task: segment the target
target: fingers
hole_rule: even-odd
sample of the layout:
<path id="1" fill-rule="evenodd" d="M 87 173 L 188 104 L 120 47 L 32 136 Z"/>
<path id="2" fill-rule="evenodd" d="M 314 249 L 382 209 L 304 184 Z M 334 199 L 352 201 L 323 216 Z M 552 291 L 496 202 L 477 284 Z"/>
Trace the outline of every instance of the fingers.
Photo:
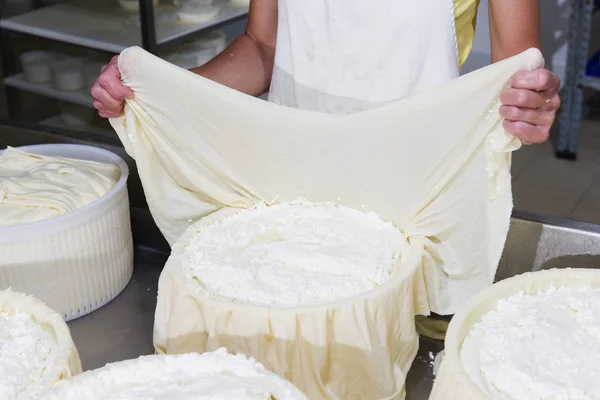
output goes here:
<path id="1" fill-rule="evenodd" d="M 530 124 L 539 125 L 546 125 L 551 126 L 555 119 L 555 112 L 552 110 L 546 110 L 522 108 L 513 106 L 502 105 L 500 109 L 500 115 L 501 117 L 511 121 L 522 121 Z"/>
<path id="2" fill-rule="evenodd" d="M 133 97 L 133 93 L 131 89 L 124 86 L 121 81 L 121 76 L 116 63 L 111 62 L 103 72 L 99 75 L 97 82 L 114 98 L 120 100 L 128 99 Z"/>
<path id="3" fill-rule="evenodd" d="M 549 137 L 550 127 L 545 125 L 542 126 L 530 124 L 522 121 L 515 121 L 503 120 L 503 128 L 520 139 L 522 143 L 526 145 L 545 142 Z"/>
<path id="4" fill-rule="evenodd" d="M 524 71 L 518 72 L 511 78 L 510 85 L 512 88 L 519 89 L 525 89 L 542 92 L 543 91 L 550 91 L 557 92 L 560 85 L 560 79 L 552 72 L 546 69 L 540 69 L 532 71 Z"/>
<path id="5" fill-rule="evenodd" d="M 530 109 L 553 110 L 557 110 L 560 106 L 560 98 L 556 93 L 538 92 L 532 90 L 509 88 L 502 92 L 500 99 L 503 105 Z"/>
<path id="6" fill-rule="evenodd" d="M 518 138 L 525 144 L 539 143 L 548 140 L 550 129 L 555 120 L 556 112 L 560 106 L 560 99 L 558 95 L 558 90 L 560 86 L 560 79 L 551 71 L 544 69 L 539 69 L 534 71 L 525 71 L 516 73 L 511 79 L 510 86 L 502 92 L 500 99 L 503 104 L 500 109 L 500 115 L 505 119 L 503 123 L 504 128 Z"/>
<path id="7" fill-rule="evenodd" d="M 91 93 L 94 100 L 93 104 L 101 116 L 107 118 L 115 118 L 121 115 L 123 108 L 123 100 L 133 98 L 133 91 L 122 84 L 120 73 L 118 69 L 118 56 L 115 56 L 108 65 L 103 66 L 99 76 L 92 88 Z"/>

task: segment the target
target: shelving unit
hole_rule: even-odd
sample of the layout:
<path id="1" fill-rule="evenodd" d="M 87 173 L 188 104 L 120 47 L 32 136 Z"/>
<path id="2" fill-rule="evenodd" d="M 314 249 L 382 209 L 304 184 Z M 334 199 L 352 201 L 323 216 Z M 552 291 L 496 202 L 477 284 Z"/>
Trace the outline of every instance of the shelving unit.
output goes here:
<path id="1" fill-rule="evenodd" d="M 34 93 L 51 98 L 76 104 L 88 107 L 92 107 L 93 100 L 87 89 L 83 89 L 79 91 L 67 92 L 60 91 L 56 89 L 50 84 L 36 84 L 26 81 L 21 74 L 18 74 L 13 76 L 7 77 L 3 80 L 6 86 Z"/>
<path id="2" fill-rule="evenodd" d="M 61 117 L 57 115 L 46 119 L 40 122 L 43 125 L 50 126 L 58 128 L 71 130 L 78 129 L 83 129 L 87 132 L 95 133 L 105 135 L 114 135 L 114 132 L 110 130 L 101 128 L 90 124 L 88 124 L 81 126 L 75 126 L 69 125 L 64 122 Z"/>
<path id="3" fill-rule="evenodd" d="M 112 53 L 118 53 L 130 46 L 143 46 L 141 27 L 142 18 L 136 13 L 129 13 L 121 9 L 116 1 L 77 0 L 42 8 L 0 21 L 0 28 Z M 207 30 L 246 16 L 248 10 L 230 3 L 226 0 L 214 0 L 214 4 L 220 8 L 219 16 L 208 22 L 197 24 L 184 23 L 177 20 L 177 9 L 174 5 L 163 0 L 153 12 L 156 42 L 157 47 L 198 32 Z"/>
<path id="4" fill-rule="evenodd" d="M 248 15 L 248 8 L 233 3 L 228 0 L 213 0 L 213 5 L 219 6 L 219 14 L 209 21 L 201 23 L 189 23 L 178 20 L 176 7 L 173 0 L 161 0 L 155 9 L 152 0 L 139 0 L 139 12 L 130 13 L 122 9 L 117 0 L 72 0 L 35 9 L 18 15 L 0 19 L 0 45 L 2 52 L 3 78 L 7 93 L 11 99 L 9 110 L 11 119 L 22 116 L 19 97 L 21 93 L 27 92 L 88 107 L 93 107 L 93 101 L 88 88 L 73 92 L 65 92 L 57 90 L 50 84 L 36 84 L 26 81 L 21 73 L 18 61 L 14 58 L 16 52 L 11 49 L 10 34 L 23 34 L 107 53 L 118 54 L 127 47 L 139 46 L 156 55 L 166 45 L 185 40 L 189 36 L 212 30 L 243 19 Z M 60 119 L 51 118 L 40 123 L 56 126 Z"/>
<path id="5" fill-rule="evenodd" d="M 587 88 L 600 91 L 600 78 L 587 76 L 585 72 L 589 54 L 589 45 L 592 26 L 592 17 L 600 2 L 592 0 L 572 0 L 570 16 L 570 25 L 568 41 L 568 58 L 566 76 L 562 93 L 562 109 L 556 154 L 557 158 L 575 160 L 577 156 L 579 134 L 583 112 L 583 90 Z"/>

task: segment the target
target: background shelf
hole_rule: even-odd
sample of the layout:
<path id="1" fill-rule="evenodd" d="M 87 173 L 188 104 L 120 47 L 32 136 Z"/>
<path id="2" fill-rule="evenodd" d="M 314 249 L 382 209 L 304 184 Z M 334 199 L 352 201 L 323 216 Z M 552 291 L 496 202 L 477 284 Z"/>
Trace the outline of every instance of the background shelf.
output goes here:
<path id="1" fill-rule="evenodd" d="M 113 53 L 118 53 L 130 46 L 142 46 L 142 40 L 138 13 L 129 13 L 121 9 L 116 1 L 112 2 L 93 0 L 76 0 L 71 2 L 63 3 L 39 9 L 6 19 L 0 20 L 0 27 L 4 29 Z M 246 16 L 248 12 L 247 7 L 235 5 L 226 0 L 214 0 L 213 4 L 220 7 L 220 14 L 209 22 L 198 24 L 185 23 L 177 20 L 176 15 L 177 8 L 166 0 L 162 0 L 154 11 L 157 44 L 161 45 L 193 33 L 210 29 Z"/>

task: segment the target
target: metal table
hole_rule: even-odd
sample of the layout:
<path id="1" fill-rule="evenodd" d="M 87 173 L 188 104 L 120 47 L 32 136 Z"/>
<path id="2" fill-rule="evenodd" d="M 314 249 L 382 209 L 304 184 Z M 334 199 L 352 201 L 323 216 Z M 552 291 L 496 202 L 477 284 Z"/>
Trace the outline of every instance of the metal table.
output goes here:
<path id="1" fill-rule="evenodd" d="M 134 216 L 133 226 L 136 245 L 134 275 L 126 289 L 113 301 L 97 311 L 69 323 L 72 335 L 81 357 L 84 369 L 92 369 L 113 362 L 153 353 L 152 339 L 153 317 L 156 303 L 157 283 L 162 268 L 168 256 L 168 248 L 148 215 L 136 209 Z M 559 267 L 600 268 L 600 225 L 557 218 L 516 213 L 513 218 L 503 257 L 496 278 L 501 279 L 526 272 Z M 433 382 L 433 356 L 443 349 L 443 342 L 422 338 L 419 351 L 407 379 L 407 400 L 424 400 L 428 398 Z"/>

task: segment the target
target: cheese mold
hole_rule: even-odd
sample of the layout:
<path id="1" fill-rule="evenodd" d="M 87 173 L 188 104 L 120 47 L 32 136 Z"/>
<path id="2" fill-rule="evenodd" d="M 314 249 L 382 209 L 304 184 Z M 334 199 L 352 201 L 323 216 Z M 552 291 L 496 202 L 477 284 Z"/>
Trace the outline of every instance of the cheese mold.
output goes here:
<path id="1" fill-rule="evenodd" d="M 159 355 L 143 356 L 139 358 L 110 364 L 96 370 L 86 372 L 70 380 L 62 382 L 50 393 L 45 398 L 49 400 L 103 400 L 114 399 L 143 400 L 150 399 L 211 400 L 229 399 L 242 400 L 308 400 L 297 388 L 282 378 L 269 372 L 259 363 L 242 355 L 232 355 L 222 348 L 214 352 L 202 354 L 192 353 L 177 355 Z"/>
<path id="2" fill-rule="evenodd" d="M 592 399 L 598 396 L 596 381 L 598 365 L 594 360 L 600 352 L 597 342 L 600 319 L 593 305 L 598 303 L 600 284 L 600 271 L 591 269 L 555 269 L 524 274 L 504 280 L 474 296 L 462 310 L 454 316 L 449 326 L 445 342 L 445 355 L 438 371 L 430 399 L 460 400 L 520 400 L 561 398 Z M 590 342 L 595 344 L 582 353 L 578 349 Z M 501 331 L 493 328 L 498 325 L 503 327 Z M 566 368 L 559 374 L 556 368 Z M 535 351 L 545 347 L 547 351 Z"/>
<path id="3" fill-rule="evenodd" d="M 499 95 L 516 71 L 542 68 L 543 60 L 540 51 L 533 49 L 419 94 L 367 111 L 346 115 L 333 115 L 284 107 L 254 98 L 174 66 L 136 47 L 123 51 L 118 59 L 122 79 L 137 95 L 126 103 L 123 116 L 110 121 L 128 153 L 135 159 L 153 217 L 173 250 L 160 278 L 153 340 L 158 353 L 204 352 L 221 347 L 256 358 L 270 370 L 288 379 L 313 400 L 343 398 L 378 399 L 402 399 L 405 395 L 404 380 L 419 347 L 414 315 L 453 314 L 473 295 L 492 284 L 508 230 L 512 206 L 510 171 L 511 154 L 521 143 L 502 129 Z M 370 291 L 322 304 L 302 305 L 285 308 L 247 304 L 213 297 L 188 278 L 185 251 L 196 234 L 209 224 L 262 203 L 270 205 L 294 201 L 300 197 L 315 203 L 330 203 L 375 214 L 399 228 L 409 243 L 400 265 L 385 283 Z"/>
<path id="4" fill-rule="evenodd" d="M 28 153 L 94 161 L 117 166 L 119 170 L 118 181 L 106 194 L 82 207 L 51 218 L 29 223 L 0 227 L 0 289 L 9 288 L 36 296 L 62 315 L 67 321 L 91 312 L 113 299 L 128 283 L 133 271 L 133 247 L 127 187 L 128 166 L 118 155 L 103 149 L 89 146 L 65 144 L 49 144 L 20 147 L 16 149 Z"/>
<path id="5" fill-rule="evenodd" d="M 32 400 L 42 398 L 58 382 L 80 373 L 82 369 L 78 353 L 71 338 L 70 332 L 62 317 L 39 300 L 31 296 L 9 290 L 0 292 L 0 398 L 8 400 Z"/>

